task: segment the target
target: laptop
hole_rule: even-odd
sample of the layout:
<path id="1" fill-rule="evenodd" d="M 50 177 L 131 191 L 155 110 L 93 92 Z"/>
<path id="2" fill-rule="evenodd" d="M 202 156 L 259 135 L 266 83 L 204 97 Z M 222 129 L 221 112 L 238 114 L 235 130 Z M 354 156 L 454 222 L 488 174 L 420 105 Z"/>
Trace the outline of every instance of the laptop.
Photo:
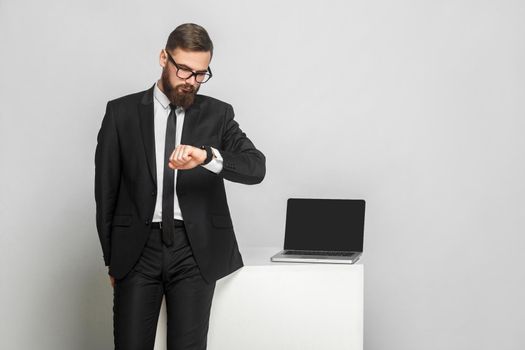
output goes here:
<path id="1" fill-rule="evenodd" d="M 320 199 L 290 198 L 287 203 L 284 249 L 270 258 L 272 262 L 302 262 L 351 264 L 356 262 L 362 254 L 363 250 L 364 223 L 365 213 L 365 201 L 361 199 Z"/>

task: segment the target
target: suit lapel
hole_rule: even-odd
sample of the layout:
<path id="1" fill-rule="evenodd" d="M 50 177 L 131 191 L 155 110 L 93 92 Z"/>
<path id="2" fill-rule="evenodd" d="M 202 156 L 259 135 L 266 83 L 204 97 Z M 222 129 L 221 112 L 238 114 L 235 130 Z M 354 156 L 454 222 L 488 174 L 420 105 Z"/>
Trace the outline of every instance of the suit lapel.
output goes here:
<path id="1" fill-rule="evenodd" d="M 200 114 L 200 100 L 197 95 L 192 106 L 185 111 L 184 121 L 183 128 L 181 136 L 181 141 L 177 140 L 176 144 L 190 145 L 198 147 L 200 146 L 193 143 L 196 139 L 195 131 L 197 130 L 197 126 L 199 122 Z M 177 189 L 176 187 L 177 196 L 179 196 L 180 189 L 185 186 L 185 177 L 190 175 L 191 170 L 178 170 L 177 173 Z"/>
<path id="2" fill-rule="evenodd" d="M 153 93 L 154 85 L 145 92 L 139 106 L 139 124 L 141 128 L 142 140 L 149 169 L 153 182 L 157 185 L 156 163 L 155 146 L 154 123 L 154 114 Z"/>
<path id="3" fill-rule="evenodd" d="M 193 105 L 188 108 L 185 112 L 183 128 L 180 143 L 177 139 L 177 144 L 191 145 L 198 147 L 201 145 L 194 145 L 195 136 L 195 131 L 196 131 L 200 116 L 200 100 L 198 96 L 196 96 Z"/>

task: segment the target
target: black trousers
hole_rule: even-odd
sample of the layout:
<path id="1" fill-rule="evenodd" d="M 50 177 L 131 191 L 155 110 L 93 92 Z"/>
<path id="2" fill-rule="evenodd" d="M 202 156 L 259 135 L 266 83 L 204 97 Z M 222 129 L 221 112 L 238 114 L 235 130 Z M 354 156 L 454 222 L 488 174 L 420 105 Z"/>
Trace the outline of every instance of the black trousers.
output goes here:
<path id="1" fill-rule="evenodd" d="M 152 229 L 148 241 L 138 262 L 127 275 L 115 282 L 113 313 L 115 350 L 153 350 L 157 326 L 163 295 L 166 297 L 167 317 L 167 350 L 206 350 L 210 310 L 216 282 L 207 283 L 203 278 L 193 256 L 184 227 L 176 227 L 172 246 L 168 247 L 162 242 L 162 232 L 158 229 Z"/>

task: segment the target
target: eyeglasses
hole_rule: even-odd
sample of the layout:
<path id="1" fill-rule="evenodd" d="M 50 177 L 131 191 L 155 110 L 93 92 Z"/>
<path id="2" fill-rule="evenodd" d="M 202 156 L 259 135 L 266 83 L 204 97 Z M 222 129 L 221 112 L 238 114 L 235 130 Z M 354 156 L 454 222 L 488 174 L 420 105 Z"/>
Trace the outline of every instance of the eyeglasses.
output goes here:
<path id="1" fill-rule="evenodd" d="M 170 61 L 173 63 L 177 70 L 176 73 L 177 77 L 185 80 L 190 79 L 194 75 L 196 82 L 201 83 L 206 83 L 212 76 L 211 68 L 209 66 L 206 72 L 201 71 L 195 72 L 188 68 L 189 67 L 179 66 L 172 57 L 166 50 L 166 53 Z"/>

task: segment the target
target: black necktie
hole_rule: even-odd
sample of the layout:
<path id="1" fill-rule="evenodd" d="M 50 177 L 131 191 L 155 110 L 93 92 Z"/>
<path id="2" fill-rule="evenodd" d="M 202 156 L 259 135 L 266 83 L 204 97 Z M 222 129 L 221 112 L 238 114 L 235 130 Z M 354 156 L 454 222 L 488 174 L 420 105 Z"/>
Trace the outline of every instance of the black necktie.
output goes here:
<path id="1" fill-rule="evenodd" d="M 167 246 L 171 246 L 173 242 L 174 230 L 174 169 L 172 169 L 168 166 L 169 162 L 169 158 L 175 148 L 176 122 L 175 105 L 170 104 L 171 111 L 168 117 L 166 130 L 164 164 L 163 186 L 162 209 L 162 239 Z"/>

